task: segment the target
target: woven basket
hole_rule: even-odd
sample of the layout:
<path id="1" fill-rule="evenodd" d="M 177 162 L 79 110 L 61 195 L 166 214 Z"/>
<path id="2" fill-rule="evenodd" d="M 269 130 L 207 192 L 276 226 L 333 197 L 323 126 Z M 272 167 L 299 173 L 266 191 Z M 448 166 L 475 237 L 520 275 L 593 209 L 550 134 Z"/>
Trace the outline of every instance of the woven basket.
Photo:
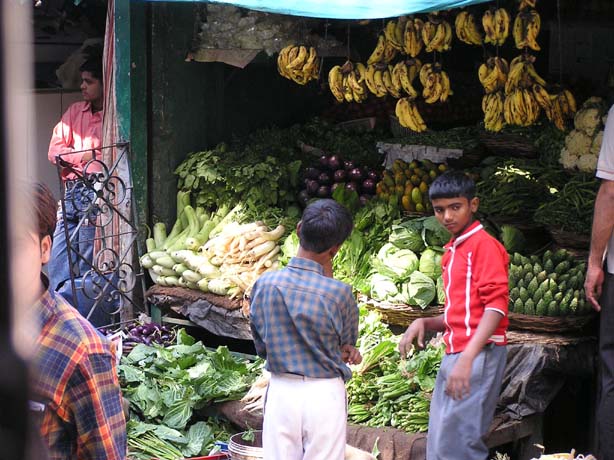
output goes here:
<path id="1" fill-rule="evenodd" d="M 416 319 L 436 316 L 441 314 L 445 311 L 443 306 L 430 306 L 425 309 L 419 307 L 402 304 L 395 304 L 387 302 L 381 302 L 362 295 L 358 297 L 360 302 L 366 304 L 367 308 L 378 311 L 382 315 L 382 319 L 388 324 L 392 325 L 407 326 Z"/>
<path id="2" fill-rule="evenodd" d="M 390 129 L 393 137 L 400 138 L 409 137 L 417 133 L 414 131 L 401 125 L 399 119 L 393 115 L 389 115 L 390 123 Z"/>
<path id="3" fill-rule="evenodd" d="M 536 158 L 538 153 L 531 141 L 519 135 L 499 133 L 482 132 L 479 136 L 482 144 L 493 154 L 503 156 L 509 156 L 531 158 Z"/>
<path id="4" fill-rule="evenodd" d="M 546 333 L 567 333 L 578 332 L 591 322 L 595 316 L 593 313 L 580 316 L 550 317 L 546 316 L 528 315 L 513 313 L 509 313 L 509 330 L 515 330 Z"/>
<path id="5" fill-rule="evenodd" d="M 570 248 L 584 250 L 588 250 L 590 247 L 590 236 L 562 230 L 550 227 L 548 229 L 552 237 L 552 238 L 557 244 L 559 246 L 565 248 Z"/>

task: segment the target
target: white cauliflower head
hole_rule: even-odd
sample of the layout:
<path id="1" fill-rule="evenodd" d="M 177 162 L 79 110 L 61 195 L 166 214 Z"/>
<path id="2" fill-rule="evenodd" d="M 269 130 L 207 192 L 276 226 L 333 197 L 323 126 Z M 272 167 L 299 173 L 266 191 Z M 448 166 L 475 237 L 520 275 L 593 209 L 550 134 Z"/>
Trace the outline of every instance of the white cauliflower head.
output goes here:
<path id="1" fill-rule="evenodd" d="M 576 113 L 574 120 L 575 128 L 586 133 L 587 135 L 592 137 L 595 133 L 601 126 L 601 119 L 602 113 L 598 108 L 594 108 L 590 108 L 582 109 Z"/>
<path id="2" fill-rule="evenodd" d="M 591 155 L 598 156 L 600 152 L 601 146 L 603 139 L 604 131 L 602 130 L 597 133 L 598 134 L 594 137 L 590 151 Z"/>
<path id="3" fill-rule="evenodd" d="M 578 160 L 578 156 L 569 151 L 567 148 L 563 148 L 560 156 L 559 161 L 565 169 L 574 169 L 576 166 Z"/>
<path id="4" fill-rule="evenodd" d="M 576 129 L 572 130 L 565 140 L 565 147 L 574 155 L 578 156 L 586 154 L 590 151 L 593 139 L 583 131 Z"/>
<path id="5" fill-rule="evenodd" d="M 588 153 L 578 158 L 577 166 L 580 171 L 587 172 L 594 172 L 596 169 L 598 160 L 598 156 Z"/>

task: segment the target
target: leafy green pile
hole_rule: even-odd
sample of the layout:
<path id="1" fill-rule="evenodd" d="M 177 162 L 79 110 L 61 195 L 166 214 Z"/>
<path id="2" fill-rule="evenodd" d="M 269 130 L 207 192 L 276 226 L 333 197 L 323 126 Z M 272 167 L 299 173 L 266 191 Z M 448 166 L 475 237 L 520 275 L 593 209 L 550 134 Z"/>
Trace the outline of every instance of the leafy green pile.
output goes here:
<path id="1" fill-rule="evenodd" d="M 403 138 L 394 138 L 391 142 L 410 145 L 424 145 L 433 146 L 451 149 L 460 149 L 466 151 L 472 151 L 478 148 L 480 144 L 479 137 L 480 128 L 476 126 L 469 126 L 465 127 L 460 127 L 439 131 L 427 131 L 420 133 L 412 133 L 411 137 Z"/>
<path id="2" fill-rule="evenodd" d="M 398 340 L 381 322 L 380 314 L 361 307 L 359 327 L 360 336 L 358 346 L 363 356 L 363 361 L 346 386 L 348 393 L 348 417 L 350 422 L 370 426 L 392 426 L 410 432 L 427 432 L 431 395 L 434 388 L 435 378 L 444 353 L 444 346 L 430 344 L 423 350 L 413 353 L 409 359 L 402 361 L 397 350 Z"/>
<path id="3" fill-rule="evenodd" d="M 138 451 L 139 439 L 143 433 L 148 433 L 148 437 L 162 439 L 170 443 L 186 457 L 206 452 L 211 440 L 210 432 L 202 425 L 193 426 L 199 421 L 196 412 L 211 403 L 241 398 L 250 386 L 262 364 L 261 360 L 251 363 L 234 358 L 226 347 L 220 347 L 215 351 L 208 351 L 201 342 L 197 342 L 182 329 L 177 335 L 177 344 L 169 347 L 138 345 L 120 362 L 119 371 L 123 394 L 129 400 L 133 419 L 129 436 L 132 441 L 132 448 Z M 165 426 L 155 430 L 148 425 L 142 425 L 136 422 L 142 422 L 156 426 Z"/>

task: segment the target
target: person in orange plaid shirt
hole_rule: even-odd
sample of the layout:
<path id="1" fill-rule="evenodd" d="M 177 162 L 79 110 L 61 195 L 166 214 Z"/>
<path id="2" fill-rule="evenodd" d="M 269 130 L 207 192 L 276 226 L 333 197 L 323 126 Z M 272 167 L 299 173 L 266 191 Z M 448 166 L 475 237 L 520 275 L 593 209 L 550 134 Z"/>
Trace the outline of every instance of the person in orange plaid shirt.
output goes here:
<path id="1" fill-rule="evenodd" d="M 122 398 L 116 370 L 115 350 L 109 341 L 104 337 L 75 309 L 58 294 L 49 289 L 49 282 L 41 269 L 49 260 L 56 217 L 56 203 L 48 187 L 39 184 L 35 188 L 32 198 L 32 219 L 28 230 L 18 233 L 15 249 L 19 255 L 15 268 L 20 275 L 14 291 L 32 306 L 32 317 L 37 319 L 33 325 L 38 332 L 31 364 L 30 408 L 33 417 L 38 420 L 43 441 L 47 448 L 49 459 L 100 459 L 113 460 L 126 458 L 126 423 L 122 407 Z"/>

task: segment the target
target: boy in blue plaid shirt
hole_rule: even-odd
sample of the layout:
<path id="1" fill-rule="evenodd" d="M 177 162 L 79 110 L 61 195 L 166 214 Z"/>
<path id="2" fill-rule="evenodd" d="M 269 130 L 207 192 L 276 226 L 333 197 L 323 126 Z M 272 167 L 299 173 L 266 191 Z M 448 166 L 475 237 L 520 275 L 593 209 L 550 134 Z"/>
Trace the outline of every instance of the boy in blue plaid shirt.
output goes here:
<path id="1" fill-rule="evenodd" d="M 334 200 L 322 199 L 306 207 L 297 229 L 300 246 L 297 254 L 282 271 L 264 273 L 252 290 L 251 313 L 251 327 L 258 355 L 267 360 L 266 368 L 272 373 L 264 409 L 263 443 L 264 457 L 268 460 L 343 460 L 346 442 L 346 395 L 344 382 L 351 377 L 351 371 L 346 364 L 359 364 L 362 358 L 355 346 L 358 333 L 358 309 L 350 286 L 332 278 L 332 260 L 342 244 L 352 231 L 352 217 L 348 210 Z"/>

